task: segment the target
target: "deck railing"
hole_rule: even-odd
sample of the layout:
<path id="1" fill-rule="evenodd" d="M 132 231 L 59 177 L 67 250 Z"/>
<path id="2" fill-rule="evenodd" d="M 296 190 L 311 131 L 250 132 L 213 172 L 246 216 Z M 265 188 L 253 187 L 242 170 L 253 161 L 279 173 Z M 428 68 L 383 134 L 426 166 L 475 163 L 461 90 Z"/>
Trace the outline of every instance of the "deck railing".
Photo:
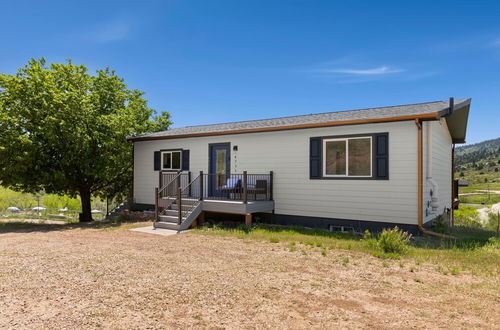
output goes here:
<path id="1" fill-rule="evenodd" d="M 186 186 L 190 183 L 191 179 L 191 172 L 182 172 L 178 171 L 174 172 L 168 171 L 160 171 L 159 176 L 159 198 L 171 197 L 175 197 L 177 192 L 177 188 L 181 187 L 182 188 Z"/>
<path id="2" fill-rule="evenodd" d="M 242 201 L 245 203 L 249 201 L 264 201 L 273 199 L 272 193 L 273 183 L 273 175 L 272 171 L 267 174 L 249 174 L 245 171 L 241 174 L 208 174 L 200 173 L 200 177 L 204 179 L 199 182 L 200 187 L 197 191 L 198 196 L 202 191 L 201 199 L 218 200 L 229 200 Z"/>
<path id="3" fill-rule="evenodd" d="M 203 191 L 202 181 L 203 177 L 198 175 L 194 180 L 189 183 L 186 187 L 182 188 L 178 188 L 177 199 L 176 199 L 178 207 L 178 225 L 182 222 L 183 215 L 188 214 L 194 210 L 200 200 L 202 200 L 200 192 Z M 183 200 L 186 202 L 184 206 Z M 182 207 L 185 206 L 185 209 Z"/>
<path id="4" fill-rule="evenodd" d="M 183 199 L 192 199 L 190 206 L 194 207 L 196 200 L 220 200 L 241 201 L 246 204 L 249 201 L 273 201 L 273 171 L 266 174 L 249 174 L 245 171 L 241 174 L 210 174 L 200 171 L 199 175 L 191 181 L 191 172 L 160 172 L 160 188 L 155 188 L 155 196 L 156 218 L 158 219 L 160 208 L 165 209 L 175 200 L 178 205 L 179 210 L 179 224 L 182 220 L 182 216 L 191 210 L 182 210 Z"/>

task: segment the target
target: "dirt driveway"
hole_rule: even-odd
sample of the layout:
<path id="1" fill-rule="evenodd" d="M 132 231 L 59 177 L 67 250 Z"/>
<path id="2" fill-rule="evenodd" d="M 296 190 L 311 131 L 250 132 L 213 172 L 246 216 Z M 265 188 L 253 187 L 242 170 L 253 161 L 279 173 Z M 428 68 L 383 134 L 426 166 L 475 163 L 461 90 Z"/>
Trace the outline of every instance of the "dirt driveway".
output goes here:
<path id="1" fill-rule="evenodd" d="M 500 323 L 500 316 L 494 309 L 500 302 L 498 279 L 473 277 L 469 275 L 443 275 L 432 265 L 417 265 L 411 261 L 384 261 L 365 254 L 342 250 L 330 250 L 326 256 L 316 252 L 289 251 L 285 244 L 206 236 L 190 233 L 167 237 L 121 230 L 83 229 L 78 229 L 0 233 L 0 328 L 176 328 L 197 327 L 206 328 L 445 328 L 493 328 Z"/>

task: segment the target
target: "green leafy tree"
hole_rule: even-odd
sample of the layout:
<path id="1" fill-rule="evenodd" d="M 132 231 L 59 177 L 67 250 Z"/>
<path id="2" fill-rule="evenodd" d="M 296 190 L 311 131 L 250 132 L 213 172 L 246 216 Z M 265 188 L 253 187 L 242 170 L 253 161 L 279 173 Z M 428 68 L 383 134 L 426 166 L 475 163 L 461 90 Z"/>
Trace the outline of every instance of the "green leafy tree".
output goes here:
<path id="1" fill-rule="evenodd" d="M 171 124 L 168 112 L 152 118 L 154 111 L 148 107 L 141 91 L 128 89 L 124 81 L 108 68 L 96 71 L 95 75 L 89 74 L 85 65 L 75 65 L 69 60 L 64 64 L 46 64 L 44 59 L 36 60 L 32 59 L 14 75 L 0 75 L 0 184 L 15 190 L 32 193 L 37 191 L 72 196 L 80 195 L 82 211 L 80 221 L 91 221 L 91 196 L 108 197 L 128 194 L 132 179 L 132 145 L 126 141 L 126 137 L 167 128 Z"/>

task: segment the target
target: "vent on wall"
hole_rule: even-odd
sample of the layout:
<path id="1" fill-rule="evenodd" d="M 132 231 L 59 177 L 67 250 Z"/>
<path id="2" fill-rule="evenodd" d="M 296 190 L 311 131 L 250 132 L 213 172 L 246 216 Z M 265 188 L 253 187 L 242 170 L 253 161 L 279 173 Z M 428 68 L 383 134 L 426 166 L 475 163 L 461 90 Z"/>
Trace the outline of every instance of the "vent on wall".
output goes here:
<path id="1" fill-rule="evenodd" d="M 354 228 L 352 227 L 344 226 L 340 226 L 330 225 L 329 227 L 329 231 L 331 232 L 348 233 L 354 233 Z"/>

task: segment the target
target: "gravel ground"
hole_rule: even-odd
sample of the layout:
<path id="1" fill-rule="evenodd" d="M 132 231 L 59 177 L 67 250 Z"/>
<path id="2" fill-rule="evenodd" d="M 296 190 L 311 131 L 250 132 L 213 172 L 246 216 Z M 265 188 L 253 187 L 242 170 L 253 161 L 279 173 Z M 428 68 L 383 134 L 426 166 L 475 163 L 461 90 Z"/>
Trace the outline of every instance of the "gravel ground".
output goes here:
<path id="1" fill-rule="evenodd" d="M 122 229 L 114 230 L 72 228 L 68 230 L 9 232 L 0 234 L 0 328 L 20 329 L 25 328 L 193 328 L 387 328 L 496 328 L 500 323 L 498 278 L 483 278 L 466 275 L 445 275 L 437 271 L 435 265 L 416 265 L 412 260 L 384 261 L 362 253 L 342 250 L 330 250 L 324 257 L 317 248 L 301 247 L 291 253 L 284 244 L 199 235 L 193 232 L 168 237 L 134 232 Z"/>

